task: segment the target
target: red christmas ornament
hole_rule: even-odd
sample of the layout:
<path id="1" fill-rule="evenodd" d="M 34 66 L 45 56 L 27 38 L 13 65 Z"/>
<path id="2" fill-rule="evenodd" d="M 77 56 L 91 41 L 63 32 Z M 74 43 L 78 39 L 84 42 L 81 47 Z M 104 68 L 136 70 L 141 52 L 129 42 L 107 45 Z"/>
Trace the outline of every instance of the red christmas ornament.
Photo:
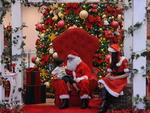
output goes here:
<path id="1" fill-rule="evenodd" d="M 95 4 L 94 4 L 91 6 L 95 9 L 99 6 Z"/>
<path id="2" fill-rule="evenodd" d="M 92 9 L 92 12 L 97 13 L 99 11 L 96 9 Z"/>
<path id="3" fill-rule="evenodd" d="M 37 56 L 33 56 L 31 59 L 32 63 L 35 63 L 36 57 Z"/>
<path id="4" fill-rule="evenodd" d="M 38 45 L 40 45 L 40 41 L 41 40 L 37 39 L 35 44 Z"/>
<path id="5" fill-rule="evenodd" d="M 117 21 L 112 21 L 111 26 L 116 29 L 117 27 L 118 29 L 119 23 Z"/>
<path id="6" fill-rule="evenodd" d="M 41 31 L 43 30 L 43 28 L 42 24 L 36 24 L 36 30 Z"/>
<path id="7" fill-rule="evenodd" d="M 58 25 L 59 28 L 63 28 L 65 25 L 65 24 L 64 20 L 60 20 L 57 25 Z"/>

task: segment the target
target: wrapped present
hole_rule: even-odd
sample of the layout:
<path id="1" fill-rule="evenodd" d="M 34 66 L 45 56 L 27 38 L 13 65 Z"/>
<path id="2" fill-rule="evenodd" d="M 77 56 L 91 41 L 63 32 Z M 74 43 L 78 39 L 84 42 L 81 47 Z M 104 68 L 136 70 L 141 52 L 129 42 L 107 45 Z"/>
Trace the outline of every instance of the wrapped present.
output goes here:
<path id="1" fill-rule="evenodd" d="M 24 103 L 27 104 L 32 104 L 45 103 L 46 101 L 46 86 L 44 85 L 24 85 L 25 90 L 24 99 Z"/>
<path id="2" fill-rule="evenodd" d="M 40 85 L 41 83 L 40 77 L 40 73 L 38 69 L 36 68 L 29 68 L 27 69 L 26 70 L 25 83 L 25 84 L 30 85 Z"/>

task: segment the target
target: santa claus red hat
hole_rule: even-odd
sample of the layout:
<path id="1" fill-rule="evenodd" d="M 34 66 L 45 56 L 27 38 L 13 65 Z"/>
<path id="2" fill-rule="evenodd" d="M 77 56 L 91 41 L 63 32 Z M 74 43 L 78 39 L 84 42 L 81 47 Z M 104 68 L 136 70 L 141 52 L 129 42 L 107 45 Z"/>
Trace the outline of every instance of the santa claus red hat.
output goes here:
<path id="1" fill-rule="evenodd" d="M 120 52 L 120 46 L 117 44 L 112 44 L 108 49 L 108 51 L 113 52 Z"/>
<path id="2" fill-rule="evenodd" d="M 78 53 L 74 51 L 71 51 L 69 52 L 67 57 L 70 58 L 74 58 L 79 57 L 79 54 Z"/>

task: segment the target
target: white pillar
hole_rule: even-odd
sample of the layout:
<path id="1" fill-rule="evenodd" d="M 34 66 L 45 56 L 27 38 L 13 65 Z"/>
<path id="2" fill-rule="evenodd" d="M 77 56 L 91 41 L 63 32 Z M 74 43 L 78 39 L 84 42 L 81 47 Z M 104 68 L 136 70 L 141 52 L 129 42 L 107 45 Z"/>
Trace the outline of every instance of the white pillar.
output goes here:
<path id="1" fill-rule="evenodd" d="M 3 52 L 4 42 L 4 31 L 3 26 L 4 25 L 0 24 L 0 72 L 2 75 L 4 70 L 2 69 L 4 69 L 2 64 L 1 61 L 2 60 L 1 57 Z M 0 93 L 1 91 L 0 96 L 0 104 L 2 100 L 2 86 L 0 86 Z M 0 7 L 2 7 L 2 3 L 1 0 L 0 1 Z M 0 11 L 0 17 L 2 15 Z"/>
<path id="2" fill-rule="evenodd" d="M 137 53 L 138 54 L 139 54 L 145 50 L 146 50 L 146 46 L 147 32 L 146 33 L 147 29 L 147 22 L 142 20 L 146 19 L 145 18 L 146 10 L 146 0 L 133 0 L 133 22 L 134 26 L 137 22 L 143 22 L 142 26 L 133 33 L 133 52 Z M 133 97 L 137 97 L 135 96 L 139 95 L 139 97 L 143 99 L 146 95 L 146 77 L 143 77 L 144 74 L 146 74 L 146 57 L 144 57 L 140 56 L 138 59 L 134 59 L 133 62 L 133 69 L 137 69 L 139 71 L 134 75 L 133 82 Z M 146 105 L 141 102 L 140 102 L 137 104 L 136 105 L 134 101 L 134 105 L 139 109 L 144 109 L 145 106 Z M 143 67 L 144 67 L 144 70 L 140 68 Z"/>
<path id="3" fill-rule="evenodd" d="M 125 33 L 124 46 L 124 57 L 125 55 L 127 59 L 131 59 L 132 51 L 133 39 L 131 34 Z M 129 27 L 133 25 L 133 10 L 134 9 L 130 8 L 124 12 L 124 29 L 127 30 L 128 30 Z M 128 0 L 125 0 L 125 3 L 128 7 L 129 5 Z"/>
<path id="4" fill-rule="evenodd" d="M 14 32 L 14 30 L 16 27 L 21 27 L 22 25 L 22 20 L 21 9 L 21 5 L 20 0 L 16 0 L 16 2 L 15 3 L 11 5 L 12 17 L 12 28 Z M 22 32 L 21 30 L 17 30 L 19 31 L 15 32 L 12 33 L 12 55 L 15 56 L 15 55 L 18 56 L 22 54 L 22 50 L 23 50 L 21 47 L 23 39 L 22 36 L 23 38 Z M 16 63 L 16 67 L 15 70 L 17 74 L 17 85 L 16 89 L 24 87 L 23 86 L 23 71 L 21 66 L 20 66 L 22 63 L 23 59 L 21 57 L 17 57 L 16 56 L 17 60 L 12 62 Z M 18 92 L 18 89 L 16 93 L 17 99 L 18 100 L 21 102 L 18 104 L 22 104 L 22 96 L 20 92 Z M 14 42 L 16 42 L 16 44 L 13 43 Z"/>

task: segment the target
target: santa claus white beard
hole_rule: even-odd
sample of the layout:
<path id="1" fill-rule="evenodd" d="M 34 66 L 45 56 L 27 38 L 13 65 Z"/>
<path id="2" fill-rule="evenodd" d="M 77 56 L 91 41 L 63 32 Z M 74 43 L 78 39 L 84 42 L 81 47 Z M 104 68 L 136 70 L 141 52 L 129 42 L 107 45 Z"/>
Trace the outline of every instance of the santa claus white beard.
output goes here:
<path id="1" fill-rule="evenodd" d="M 83 61 L 78 57 L 71 60 L 68 60 L 67 63 L 67 69 L 71 71 L 75 71 L 76 67 Z"/>

